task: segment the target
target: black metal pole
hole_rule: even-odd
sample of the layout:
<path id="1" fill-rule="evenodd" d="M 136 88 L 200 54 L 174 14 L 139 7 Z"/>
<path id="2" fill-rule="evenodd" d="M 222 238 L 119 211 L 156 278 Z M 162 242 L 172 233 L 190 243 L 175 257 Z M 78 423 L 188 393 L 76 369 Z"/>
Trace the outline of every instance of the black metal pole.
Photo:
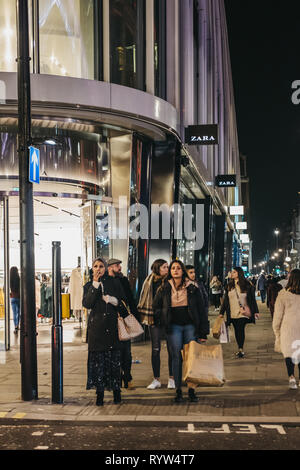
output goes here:
<path id="1" fill-rule="evenodd" d="M 62 319 L 61 283 L 61 242 L 52 242 L 52 287 L 53 309 L 52 341 L 52 403 L 63 403 L 63 342 Z"/>
<path id="2" fill-rule="evenodd" d="M 38 398 L 37 379 L 36 323 L 35 284 L 34 239 L 33 189 L 29 179 L 29 147 L 31 143 L 31 105 L 29 57 L 28 12 L 28 0 L 16 0 L 17 12 L 18 74 L 18 145 L 19 167 L 19 195 L 20 217 L 20 255 L 21 277 L 21 326 L 20 349 L 22 388 L 22 400 L 29 401 Z"/>

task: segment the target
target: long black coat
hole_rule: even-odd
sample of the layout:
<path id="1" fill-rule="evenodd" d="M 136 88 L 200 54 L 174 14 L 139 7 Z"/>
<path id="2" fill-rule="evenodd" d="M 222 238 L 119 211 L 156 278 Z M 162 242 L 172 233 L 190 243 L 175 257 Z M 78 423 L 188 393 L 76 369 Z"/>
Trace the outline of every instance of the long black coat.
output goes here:
<path id="1" fill-rule="evenodd" d="M 248 281 L 247 286 L 247 304 L 249 307 L 251 312 L 251 316 L 249 320 L 249 323 L 255 323 L 255 313 L 259 313 L 259 312 L 255 296 L 255 287 L 251 284 Z M 225 293 L 219 314 L 224 315 L 226 311 L 226 325 L 228 326 L 230 325 L 232 321 L 231 316 L 230 304 L 228 292 L 228 289 L 226 289 Z"/>
<path id="2" fill-rule="evenodd" d="M 111 277 L 104 275 L 101 279 L 104 289 L 104 294 L 100 285 L 98 289 L 94 287 L 92 281 L 85 284 L 82 304 L 86 308 L 91 310 L 89 317 L 87 329 L 88 347 L 88 351 L 104 351 L 116 349 L 120 349 L 121 345 L 118 336 L 117 317 L 118 319 L 118 311 L 122 317 L 126 317 L 128 313 L 121 301 L 125 299 L 125 294 L 119 281 Z M 116 297 L 119 301 L 119 305 L 116 307 L 109 303 L 107 305 L 102 298 L 102 294 Z"/>
<path id="3" fill-rule="evenodd" d="M 188 310 L 191 320 L 191 322 L 195 327 L 196 336 L 202 339 L 206 339 L 209 332 L 209 325 L 207 313 L 205 306 L 205 300 L 199 288 L 193 284 L 189 284 L 187 288 Z M 164 327 L 168 333 L 168 331 L 171 324 L 171 286 L 169 282 L 166 282 L 157 292 L 153 301 L 154 324 Z"/>

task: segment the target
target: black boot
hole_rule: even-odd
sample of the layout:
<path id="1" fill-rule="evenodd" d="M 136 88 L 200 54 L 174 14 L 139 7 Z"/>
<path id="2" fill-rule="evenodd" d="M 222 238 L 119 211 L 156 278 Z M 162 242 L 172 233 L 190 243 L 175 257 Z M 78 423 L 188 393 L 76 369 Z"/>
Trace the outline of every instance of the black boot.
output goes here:
<path id="1" fill-rule="evenodd" d="M 174 400 L 176 404 L 177 403 L 182 403 L 184 401 L 182 393 L 182 390 L 181 389 L 177 389 L 176 391 L 176 395 Z"/>
<path id="2" fill-rule="evenodd" d="M 199 401 L 198 397 L 195 394 L 195 390 L 193 388 L 189 388 L 188 391 L 189 401 L 194 403 Z"/>
<path id="3" fill-rule="evenodd" d="M 121 403 L 121 391 L 119 390 L 114 390 L 113 393 L 114 399 L 114 403 L 117 404 Z"/>
<path id="4" fill-rule="evenodd" d="M 104 392 L 97 392 L 97 395 L 96 406 L 103 406 L 104 402 Z"/>

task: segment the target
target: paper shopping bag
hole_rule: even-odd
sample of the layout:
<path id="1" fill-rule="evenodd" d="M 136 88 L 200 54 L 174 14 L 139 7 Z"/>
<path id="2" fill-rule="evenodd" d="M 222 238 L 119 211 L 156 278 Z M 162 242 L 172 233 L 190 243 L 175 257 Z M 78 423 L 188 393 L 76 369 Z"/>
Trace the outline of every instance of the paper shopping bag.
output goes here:
<path id="1" fill-rule="evenodd" d="M 183 380 L 189 382 L 202 386 L 222 386 L 225 381 L 222 347 L 220 344 L 211 346 L 198 344 L 196 341 L 192 341 L 188 344 L 184 345 L 184 348 L 182 352 L 183 362 Z"/>
<path id="2" fill-rule="evenodd" d="M 214 338 L 219 339 L 221 331 L 221 327 L 224 322 L 224 319 L 218 316 L 213 325 L 212 330 L 212 334 Z"/>

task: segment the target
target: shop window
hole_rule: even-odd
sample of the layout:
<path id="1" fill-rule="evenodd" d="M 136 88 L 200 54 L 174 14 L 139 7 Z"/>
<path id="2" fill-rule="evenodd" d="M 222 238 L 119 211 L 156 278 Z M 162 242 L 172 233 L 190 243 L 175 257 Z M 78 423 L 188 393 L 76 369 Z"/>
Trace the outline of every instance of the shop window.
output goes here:
<path id="1" fill-rule="evenodd" d="M 39 0 L 39 19 L 40 73 L 58 75 L 89 79 L 94 79 L 94 0 Z"/>
<path id="2" fill-rule="evenodd" d="M 14 1 L 0 0 L 0 70 L 6 72 L 15 72 L 17 69 L 16 56 L 17 58 L 17 45 L 16 22 L 16 5 Z"/>
<path id="3" fill-rule="evenodd" d="M 121 85 L 139 89 L 145 90 L 145 0 L 110 0 L 110 43 L 111 65 L 111 82 Z"/>
<path id="4" fill-rule="evenodd" d="M 163 99 L 166 99 L 166 0 L 154 0 L 154 62 L 155 84 L 155 95 Z"/>

